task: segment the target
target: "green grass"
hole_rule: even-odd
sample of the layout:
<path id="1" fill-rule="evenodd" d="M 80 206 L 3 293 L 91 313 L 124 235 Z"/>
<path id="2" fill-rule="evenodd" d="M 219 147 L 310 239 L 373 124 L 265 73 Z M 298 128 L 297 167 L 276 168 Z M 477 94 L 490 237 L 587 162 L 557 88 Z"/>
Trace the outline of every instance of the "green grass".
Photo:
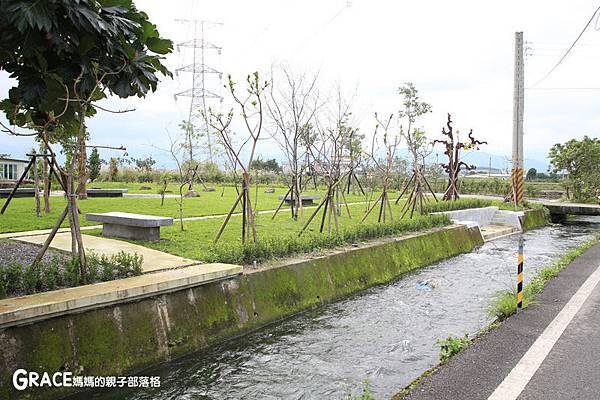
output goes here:
<path id="1" fill-rule="evenodd" d="M 181 231 L 179 224 L 161 228 L 161 240 L 157 242 L 134 242 L 144 246 L 191 259 L 210 262 L 250 263 L 254 260 L 261 261 L 311 252 L 366 240 L 447 225 L 451 222 L 445 215 L 425 216 L 416 216 L 412 219 L 398 220 L 402 203 L 393 207 L 393 213 L 396 217 L 394 221 L 383 224 L 377 223 L 377 215 L 374 211 L 364 223 L 360 222 L 365 210 L 365 205 L 350 205 L 352 218 L 348 218 L 345 209 L 339 217 L 340 232 L 335 234 L 332 219 L 332 233 L 327 233 L 327 220 L 325 224 L 325 234 L 318 234 L 320 219 L 315 218 L 303 235 L 297 236 L 303 225 L 300 221 L 293 221 L 287 209 L 272 220 L 272 214 L 258 214 L 256 220 L 259 245 L 249 244 L 241 245 L 241 217 L 237 216 L 232 217 L 219 242 L 215 247 L 212 243 L 224 218 L 219 218 L 189 221 L 184 222 L 184 231 Z M 307 209 L 305 216 L 307 220 L 313 209 Z M 87 233 L 100 235 L 99 229 Z"/>
<path id="2" fill-rule="evenodd" d="M 178 198 L 166 198 L 162 207 L 160 198 L 125 198 L 91 198 L 77 202 L 82 212 L 80 220 L 82 226 L 98 224 L 98 223 L 85 221 L 85 213 L 99 213 L 113 211 L 128 212 L 178 218 L 179 214 Z M 51 197 L 51 204 L 52 212 L 39 218 L 35 217 L 35 202 L 33 198 L 14 198 L 4 214 L 0 216 L 0 233 L 15 232 L 52 228 L 66 204 L 64 197 Z M 192 198 L 184 198 L 184 204 L 183 211 L 184 217 L 191 217 L 224 214 L 228 212 L 238 194 L 234 187 L 229 186 L 224 188 L 223 197 L 221 197 L 221 187 L 217 187 L 215 192 L 200 192 L 200 197 Z M 264 187 L 260 187 L 258 191 L 258 201 L 255 208 L 259 210 L 275 209 L 279 204 L 278 196 L 286 193 L 287 189 L 279 187 L 273 194 L 264 193 Z M 364 196 L 349 194 L 347 198 L 348 202 L 364 201 Z M 253 187 L 252 194 L 252 202 L 256 194 Z M 307 191 L 306 194 L 320 194 L 313 191 Z M 67 226 L 66 222 L 63 226 Z"/>
<path id="3" fill-rule="evenodd" d="M 535 302 L 535 297 L 542 291 L 549 280 L 555 277 L 568 265 L 575 259 L 597 243 L 600 243 L 600 232 L 597 232 L 594 238 L 568 251 L 564 254 L 552 265 L 543 269 L 532 279 L 530 283 L 525 285 L 523 289 L 523 308 L 527 308 L 531 304 Z M 490 315 L 500 320 L 504 320 L 515 313 L 517 309 L 516 288 L 500 292 L 495 296 L 489 309 Z"/>

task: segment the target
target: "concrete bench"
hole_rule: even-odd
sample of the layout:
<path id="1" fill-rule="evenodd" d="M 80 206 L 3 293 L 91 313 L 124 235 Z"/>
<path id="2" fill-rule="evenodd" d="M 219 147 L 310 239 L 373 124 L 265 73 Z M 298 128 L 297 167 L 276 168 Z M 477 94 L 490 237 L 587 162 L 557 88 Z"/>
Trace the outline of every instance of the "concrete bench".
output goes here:
<path id="1" fill-rule="evenodd" d="M 300 196 L 302 203 L 302 205 L 312 205 L 314 204 L 314 200 L 318 200 L 322 197 L 319 195 L 302 195 Z M 285 197 L 285 200 L 286 204 L 290 205 L 291 203 L 291 196 L 289 195 Z M 284 195 L 279 195 L 278 198 L 280 201 L 284 199 Z"/>
<path id="2" fill-rule="evenodd" d="M 102 189 L 92 188 L 86 190 L 88 198 L 89 197 L 123 197 L 124 193 L 128 193 L 128 189 Z"/>
<path id="3" fill-rule="evenodd" d="M 16 192 L 15 193 L 14 198 L 33 197 L 35 196 L 35 189 L 33 188 L 18 188 Z M 2 188 L 4 189 L 0 189 L 0 198 L 8 198 L 8 197 L 13 190 L 13 188 Z M 42 196 L 42 190 L 40 190 L 40 196 Z"/>
<path id="4" fill-rule="evenodd" d="M 109 212 L 107 213 L 91 213 L 86 215 L 86 220 L 104 223 L 103 224 L 102 236 L 106 236 L 119 237 L 134 240 L 142 240 L 155 241 L 160 239 L 160 226 L 169 226 L 173 224 L 173 218 L 120 212 Z"/>

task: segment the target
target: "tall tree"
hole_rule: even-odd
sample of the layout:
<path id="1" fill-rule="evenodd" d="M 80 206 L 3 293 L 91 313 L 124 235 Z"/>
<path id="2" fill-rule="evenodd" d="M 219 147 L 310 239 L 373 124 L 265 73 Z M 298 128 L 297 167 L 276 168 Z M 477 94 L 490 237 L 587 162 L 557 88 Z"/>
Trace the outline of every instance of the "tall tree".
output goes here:
<path id="1" fill-rule="evenodd" d="M 172 41 L 160 37 L 155 25 L 150 22 L 147 15 L 136 8 L 131 0 L 51 0 L 34 2 L 22 0 L 0 0 L 0 69 L 7 71 L 18 83 L 10 89 L 8 98 L 0 102 L 0 107 L 12 125 L 33 129 L 33 133 L 17 132 L 15 128 L 3 127 L 8 134 L 37 136 L 54 156 L 49 144 L 57 142 L 71 152 L 71 161 L 66 169 L 60 169 L 61 181 L 70 204 L 57 223 L 58 227 L 68 213 L 72 235 L 72 255 L 80 264 L 82 281 L 85 281 L 85 254 L 80 232 L 73 178 L 78 166 L 81 195 L 85 190 L 85 163 L 79 154 L 86 152 L 87 130 L 85 120 L 100 110 L 110 111 L 94 103 L 110 94 L 125 98 L 131 96 L 142 97 L 157 87 L 159 73 L 171 75 L 162 62 L 161 54 L 168 54 L 172 49 Z M 51 234 L 35 261 L 40 259 L 53 237 Z"/>

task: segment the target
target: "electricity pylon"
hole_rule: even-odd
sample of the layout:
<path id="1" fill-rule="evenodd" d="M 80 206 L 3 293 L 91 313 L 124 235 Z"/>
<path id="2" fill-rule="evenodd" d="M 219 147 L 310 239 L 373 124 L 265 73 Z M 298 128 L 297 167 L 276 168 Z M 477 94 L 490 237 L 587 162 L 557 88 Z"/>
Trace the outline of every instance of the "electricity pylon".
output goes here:
<path id="1" fill-rule="evenodd" d="M 222 72 L 208 65 L 206 61 L 207 51 L 216 52 L 220 56 L 222 48 L 210 42 L 205 39 L 205 30 L 210 27 L 221 26 L 222 23 L 191 19 L 178 19 L 177 22 L 193 25 L 194 34 L 193 39 L 176 44 L 178 52 L 182 48 L 192 48 L 192 62 L 176 69 L 176 76 L 181 72 L 192 73 L 192 83 L 191 88 L 175 94 L 175 100 L 179 97 L 191 97 L 188 118 L 189 127 L 186 131 L 186 144 L 188 148 L 190 161 L 194 161 L 194 138 L 203 138 L 204 144 L 207 150 L 209 161 L 214 163 L 214 153 L 213 142 L 205 116 L 207 115 L 209 106 L 208 102 L 218 100 L 220 104 L 224 98 L 217 93 L 207 89 L 207 74 L 218 76 L 219 83 L 217 87 L 221 88 Z"/>

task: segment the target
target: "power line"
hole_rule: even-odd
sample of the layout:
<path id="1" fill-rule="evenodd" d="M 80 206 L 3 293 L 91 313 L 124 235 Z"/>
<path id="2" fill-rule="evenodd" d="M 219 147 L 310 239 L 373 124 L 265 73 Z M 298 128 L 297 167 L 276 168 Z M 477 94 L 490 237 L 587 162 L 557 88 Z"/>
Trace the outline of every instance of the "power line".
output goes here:
<path id="1" fill-rule="evenodd" d="M 556 69 L 563 61 L 566 58 L 577 43 L 594 19 L 594 18 L 600 9 L 600 5 L 594 12 L 589 20 L 584 27 L 575 40 L 560 59 L 549 71 L 546 75 L 539 80 L 533 85 L 531 86 L 532 88 L 536 86 L 548 78 L 549 75 L 553 73 Z"/>

